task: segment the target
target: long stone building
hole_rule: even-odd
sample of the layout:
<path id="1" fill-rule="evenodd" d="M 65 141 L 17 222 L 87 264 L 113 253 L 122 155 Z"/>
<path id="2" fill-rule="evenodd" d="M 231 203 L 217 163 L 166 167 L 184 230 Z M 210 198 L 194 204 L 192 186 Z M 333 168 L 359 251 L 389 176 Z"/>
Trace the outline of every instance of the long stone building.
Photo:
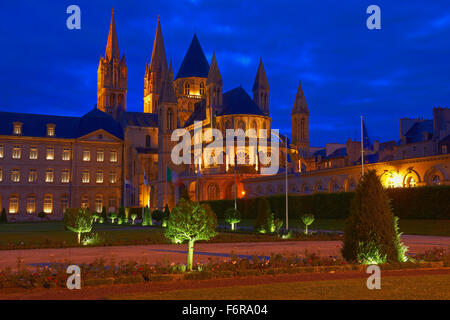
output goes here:
<path id="1" fill-rule="evenodd" d="M 5 208 L 11 221 L 37 220 L 37 214 L 42 211 L 51 219 L 61 219 L 66 207 L 86 207 L 93 211 L 100 211 L 104 205 L 108 211 L 117 210 L 118 206 L 148 206 L 152 209 L 175 205 L 183 190 L 187 190 L 192 199 L 208 200 L 263 196 L 285 192 L 287 170 L 288 191 L 292 194 L 349 191 L 355 187 L 361 175 L 361 142 L 349 140 L 344 144 L 330 143 L 323 148 L 309 146 L 309 110 L 301 83 L 293 100 L 292 118 L 292 138 L 275 133 L 268 138 L 267 154 L 276 153 L 280 167 L 270 175 L 261 174 L 269 165 L 252 154 L 250 145 L 236 146 L 231 153 L 224 144 L 199 158 L 191 148 L 192 163 L 174 163 L 170 157 L 176 142 L 172 141 L 172 136 L 177 129 L 185 129 L 193 138 L 199 125 L 202 136 L 200 144 L 205 153 L 213 138 L 208 136 L 208 129 L 217 129 L 225 138 L 227 129 L 258 130 L 272 130 L 269 101 L 270 88 L 262 60 L 257 68 L 251 96 L 240 86 L 225 92 L 218 62 L 214 54 L 210 62 L 206 58 L 199 40 L 195 34 L 176 75 L 167 60 L 161 25 L 158 17 L 151 59 L 144 68 L 143 112 L 127 112 L 127 65 L 125 54 L 120 52 L 117 32 L 113 12 L 104 56 L 100 59 L 97 75 L 97 102 L 94 109 L 79 117 L 55 116 L 9 112 L 0 112 L 0 208 Z M 384 142 L 364 140 L 363 146 L 365 169 L 376 169 L 386 187 L 409 187 L 450 183 L 450 157 L 447 153 L 450 143 L 450 108 L 433 108 L 433 119 L 400 119 L 400 140 Z M 278 149 L 271 148 L 273 140 L 280 145 Z"/>

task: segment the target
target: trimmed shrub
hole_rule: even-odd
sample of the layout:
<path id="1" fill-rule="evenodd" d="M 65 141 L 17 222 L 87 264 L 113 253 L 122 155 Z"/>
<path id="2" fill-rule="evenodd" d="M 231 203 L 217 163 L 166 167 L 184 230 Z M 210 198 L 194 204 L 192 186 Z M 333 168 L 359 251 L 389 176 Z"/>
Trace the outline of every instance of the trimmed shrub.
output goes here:
<path id="1" fill-rule="evenodd" d="M 109 220 L 110 218 L 113 225 L 114 223 L 115 219 L 119 218 L 118 217 L 116 213 L 115 212 L 111 212 L 110 214 L 109 212 Z"/>
<path id="2" fill-rule="evenodd" d="M 150 210 L 148 206 L 147 206 L 142 210 L 144 210 L 142 220 L 142 225 L 145 226 L 152 226 L 152 218 L 150 212 Z"/>
<path id="3" fill-rule="evenodd" d="M 168 223 L 168 221 L 170 217 L 170 210 L 168 204 L 166 204 L 164 210 L 161 223 L 162 227 L 166 227 Z"/>
<path id="4" fill-rule="evenodd" d="M 101 217 L 103 217 L 103 221 L 107 221 L 108 217 L 105 206 L 102 207 Z"/>
<path id="5" fill-rule="evenodd" d="M 47 216 L 45 212 L 42 211 L 38 213 L 38 216 L 41 220 L 42 222 L 44 220 L 46 216 Z"/>
<path id="6" fill-rule="evenodd" d="M 372 170 L 365 174 L 357 187 L 354 198 L 351 204 L 351 212 L 346 222 L 344 233 L 342 253 L 343 257 L 348 261 L 352 262 L 357 261 L 364 264 L 379 264 L 387 261 L 391 262 L 398 261 L 398 252 L 395 242 L 396 236 L 396 232 L 394 224 L 394 217 L 390 205 L 389 199 L 375 171 Z"/>
<path id="7" fill-rule="evenodd" d="M 7 217 L 6 211 L 4 207 L 1 212 L 0 220 L 0 224 L 6 224 L 8 222 Z"/>
<path id="8" fill-rule="evenodd" d="M 273 223 L 273 219 L 274 215 L 271 211 L 270 204 L 266 198 L 258 198 L 256 209 L 257 213 L 257 217 L 255 222 L 254 227 L 257 232 L 263 233 L 267 233 L 271 232 L 271 228 Z"/>
<path id="9" fill-rule="evenodd" d="M 225 221 L 231 225 L 231 230 L 235 230 L 235 224 L 239 223 L 241 220 L 241 215 L 239 211 L 233 207 L 232 208 L 228 208 L 225 213 Z"/>

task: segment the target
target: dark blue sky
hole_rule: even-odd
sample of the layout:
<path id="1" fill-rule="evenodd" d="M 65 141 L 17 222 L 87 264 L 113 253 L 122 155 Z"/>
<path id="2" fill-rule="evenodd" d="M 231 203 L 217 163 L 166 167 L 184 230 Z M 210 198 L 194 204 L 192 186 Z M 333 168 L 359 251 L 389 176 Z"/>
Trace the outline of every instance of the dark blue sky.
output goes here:
<path id="1" fill-rule="evenodd" d="M 0 110 L 65 115 L 83 115 L 96 104 L 96 74 L 100 55 L 104 55 L 112 5 L 115 9 L 120 50 L 125 51 L 128 67 L 128 111 L 143 111 L 143 82 L 145 63 L 150 61 L 157 17 L 160 13 L 167 57 L 172 58 L 176 74 L 195 31 L 209 61 L 215 49 L 226 90 L 242 85 L 250 94 L 260 55 L 263 59 L 271 87 L 270 98 L 270 109 L 274 127 L 290 134 L 291 128 L 290 114 L 299 80 L 301 80 L 310 111 L 310 137 L 312 146 L 323 145 L 327 142 L 345 143 L 348 138 L 359 137 L 359 116 L 364 115 L 370 136 L 385 141 L 399 138 L 398 122 L 400 117 L 420 117 L 431 118 L 433 106 L 448 106 L 450 101 L 450 1 L 368 1 L 360 0 L 284 1 L 202 0 L 180 1 L 157 0 L 147 1 L 130 0 L 126 1 L 77 0 L 71 1 L 0 1 Z M 82 14 L 82 30 L 72 32 L 66 28 L 66 7 L 71 4 L 80 5 Z M 382 29 L 374 31 L 366 29 L 366 7 L 374 3 L 381 7 Z"/>

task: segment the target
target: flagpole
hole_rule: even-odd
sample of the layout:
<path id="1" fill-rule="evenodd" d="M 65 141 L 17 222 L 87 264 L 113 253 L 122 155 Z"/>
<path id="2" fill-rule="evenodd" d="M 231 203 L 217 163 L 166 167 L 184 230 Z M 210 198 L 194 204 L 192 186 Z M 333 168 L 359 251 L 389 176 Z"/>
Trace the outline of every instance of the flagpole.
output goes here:
<path id="1" fill-rule="evenodd" d="M 166 199 L 164 199 L 167 205 L 167 170 L 168 168 L 166 164 L 166 172 L 165 187 L 165 194 L 164 198 Z M 162 205 L 165 206 L 165 204 Z"/>
<path id="2" fill-rule="evenodd" d="M 199 201 L 199 166 L 197 162 L 197 168 L 196 183 L 196 199 L 198 203 Z"/>
<path id="3" fill-rule="evenodd" d="M 234 165 L 235 173 L 235 210 L 237 210 L 237 153 L 234 158 L 235 166 Z"/>
<path id="4" fill-rule="evenodd" d="M 361 177 L 364 176 L 364 145 L 363 138 L 364 140 L 363 133 L 363 116 L 361 116 L 361 168 L 362 172 Z"/>
<path id="5" fill-rule="evenodd" d="M 289 227 L 288 224 L 288 153 L 287 138 L 287 134 L 285 138 L 286 157 L 286 162 L 285 169 L 286 173 L 285 178 L 285 182 L 286 204 L 286 229 L 287 231 Z"/>

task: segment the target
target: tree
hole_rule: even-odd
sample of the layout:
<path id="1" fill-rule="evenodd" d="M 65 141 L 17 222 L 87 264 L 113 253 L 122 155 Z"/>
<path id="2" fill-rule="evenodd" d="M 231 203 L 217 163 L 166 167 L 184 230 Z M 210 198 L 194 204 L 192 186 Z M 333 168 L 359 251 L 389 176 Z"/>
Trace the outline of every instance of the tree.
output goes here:
<path id="1" fill-rule="evenodd" d="M 228 208 L 225 212 L 225 221 L 231 225 L 231 230 L 235 230 L 235 224 L 240 222 L 241 220 L 241 216 L 240 211 L 234 208 Z"/>
<path id="2" fill-rule="evenodd" d="M 0 224 L 6 224 L 8 222 L 7 217 L 6 211 L 4 207 L 1 212 L 0 220 Z"/>
<path id="3" fill-rule="evenodd" d="M 256 203 L 257 217 L 254 226 L 256 231 L 262 233 L 267 233 L 271 232 L 273 221 L 273 215 L 271 212 L 270 204 L 268 200 L 265 198 L 258 198 Z"/>
<path id="4" fill-rule="evenodd" d="M 192 271 L 194 248 L 195 241 L 202 240 L 208 240 L 213 237 L 216 236 L 217 218 L 215 214 L 208 205 L 198 203 L 181 199 L 170 215 L 165 232 L 165 236 L 173 241 L 181 243 L 188 240 L 188 247 L 187 270 Z"/>
<path id="5" fill-rule="evenodd" d="M 107 222 L 107 216 L 108 218 L 105 206 L 102 206 L 101 216 L 103 217 L 103 220 Z"/>
<path id="6" fill-rule="evenodd" d="M 112 224 L 114 224 L 114 220 L 119 217 L 117 215 L 115 212 L 111 212 L 110 214 L 109 212 L 109 217 L 112 221 Z"/>
<path id="7" fill-rule="evenodd" d="M 46 213 L 42 211 L 38 213 L 38 216 L 41 220 L 41 222 L 45 219 L 46 215 Z"/>
<path id="8" fill-rule="evenodd" d="M 143 208 L 142 221 L 142 225 L 145 226 L 151 226 L 152 224 L 152 220 L 150 210 L 148 206 L 146 206 Z"/>
<path id="9" fill-rule="evenodd" d="M 88 210 L 80 208 L 70 208 L 65 211 L 64 218 L 64 226 L 71 231 L 78 234 L 78 244 L 80 244 L 81 237 L 81 233 L 91 232 L 93 223 L 92 217 Z"/>
<path id="10" fill-rule="evenodd" d="M 170 210 L 168 204 L 166 204 L 164 210 L 162 218 L 162 227 L 166 227 L 167 226 L 170 215 Z"/>
<path id="11" fill-rule="evenodd" d="M 308 234 L 308 226 L 312 224 L 314 222 L 315 218 L 313 214 L 303 214 L 301 218 L 302 221 L 305 226 L 304 234 Z"/>
<path id="12" fill-rule="evenodd" d="M 99 220 L 101 216 L 96 212 L 93 212 L 92 214 L 93 222 L 95 223 Z"/>
<path id="13" fill-rule="evenodd" d="M 130 217 L 131 217 L 133 225 L 134 223 L 135 225 L 135 219 L 137 218 L 137 214 L 136 213 L 132 213 Z"/>
<path id="14" fill-rule="evenodd" d="M 348 261 L 358 261 L 364 264 L 377 264 L 386 262 L 399 261 L 398 245 L 396 245 L 397 233 L 395 229 L 395 220 L 391 208 L 389 199 L 375 171 L 371 170 L 363 176 L 355 191 L 355 194 L 350 207 L 350 214 L 346 221 L 344 232 L 342 255 Z"/>

